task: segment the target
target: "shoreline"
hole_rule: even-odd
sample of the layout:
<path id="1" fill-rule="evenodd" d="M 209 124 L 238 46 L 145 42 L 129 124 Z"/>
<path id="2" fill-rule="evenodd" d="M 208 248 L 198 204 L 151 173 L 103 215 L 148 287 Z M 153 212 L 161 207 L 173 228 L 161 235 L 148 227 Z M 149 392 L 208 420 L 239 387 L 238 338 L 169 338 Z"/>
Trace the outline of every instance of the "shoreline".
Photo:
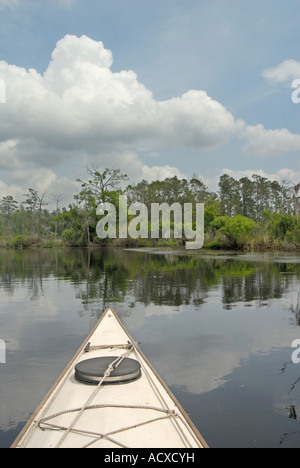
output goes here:
<path id="1" fill-rule="evenodd" d="M 134 241 L 124 242 L 117 239 L 106 243 L 92 243 L 89 245 L 74 245 L 65 243 L 58 241 L 33 242 L 29 245 L 9 245 L 9 243 L 0 245 L 0 250 L 29 251 L 38 251 L 50 249 L 62 249 L 66 248 L 77 249 L 133 249 L 143 249 L 147 248 L 151 249 L 162 248 L 167 248 L 171 251 L 177 249 L 182 249 L 183 253 L 187 251 L 182 242 L 167 241 L 147 242 Z M 212 251 L 217 253 L 221 251 L 247 253 L 265 253 L 280 252 L 300 254 L 300 246 L 288 245 L 285 243 L 275 242 L 263 244 L 259 243 L 256 245 L 254 241 L 251 245 L 247 245 L 243 247 L 235 247 L 228 245 L 220 245 L 213 247 L 209 244 L 205 244 L 201 249 L 196 249 L 199 251 Z"/>

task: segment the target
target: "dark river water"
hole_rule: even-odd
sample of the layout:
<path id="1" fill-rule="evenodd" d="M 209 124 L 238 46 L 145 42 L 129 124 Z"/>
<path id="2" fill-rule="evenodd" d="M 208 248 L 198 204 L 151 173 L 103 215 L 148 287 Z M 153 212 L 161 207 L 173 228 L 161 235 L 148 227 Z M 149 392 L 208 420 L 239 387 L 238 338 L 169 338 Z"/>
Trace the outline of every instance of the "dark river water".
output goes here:
<path id="1" fill-rule="evenodd" d="M 156 250 L 108 250 L 63 249 L 34 251 L 0 251 L 0 419 L 0 448 L 9 447 L 39 403 L 80 346 L 107 306 L 113 307 L 134 338 L 141 342 L 141 348 L 176 396 L 211 447 L 270 447 L 279 448 L 300 447 L 300 364 L 292 363 L 292 342 L 300 338 L 300 256 L 281 254 L 243 254 Z"/>

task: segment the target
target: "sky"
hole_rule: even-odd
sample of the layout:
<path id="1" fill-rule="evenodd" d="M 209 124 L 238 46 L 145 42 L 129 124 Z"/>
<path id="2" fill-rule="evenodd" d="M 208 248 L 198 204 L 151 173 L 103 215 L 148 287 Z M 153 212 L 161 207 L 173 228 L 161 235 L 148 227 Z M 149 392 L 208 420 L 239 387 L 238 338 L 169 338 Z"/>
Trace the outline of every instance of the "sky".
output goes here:
<path id="1" fill-rule="evenodd" d="M 24 0 L 0 0 L 0 196 L 13 195 L 20 203 L 30 187 L 47 194 L 48 200 L 55 195 L 63 195 L 63 203 L 67 205 L 81 188 L 75 179 L 87 177 L 86 166 L 119 168 L 129 176 L 131 184 L 144 179 L 150 181 L 175 176 L 189 178 L 196 173 L 211 190 L 217 190 L 220 176 L 225 173 L 237 178 L 258 173 L 273 180 L 300 182 L 300 105 L 291 96 L 299 97 L 300 80 L 299 32 L 300 0 Z"/>

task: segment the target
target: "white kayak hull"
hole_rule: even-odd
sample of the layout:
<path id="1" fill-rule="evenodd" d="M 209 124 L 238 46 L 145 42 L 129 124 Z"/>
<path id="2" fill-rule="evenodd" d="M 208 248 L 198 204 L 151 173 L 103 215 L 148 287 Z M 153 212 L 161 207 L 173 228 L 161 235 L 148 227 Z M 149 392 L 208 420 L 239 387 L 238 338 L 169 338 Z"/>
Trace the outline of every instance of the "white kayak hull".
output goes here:
<path id="1" fill-rule="evenodd" d="M 38 408 L 11 448 L 104 448 L 108 449 L 125 448 L 208 448 L 207 444 L 178 402 L 153 368 L 122 324 L 113 310 L 108 309 L 103 315 L 97 325 Z M 105 385 L 108 375 L 95 385 L 86 385 L 75 379 L 75 366 L 86 359 L 105 357 L 124 358 L 124 356 L 140 362 L 141 374 L 138 379 L 120 385 Z M 89 342 L 89 353 L 85 351 Z"/>

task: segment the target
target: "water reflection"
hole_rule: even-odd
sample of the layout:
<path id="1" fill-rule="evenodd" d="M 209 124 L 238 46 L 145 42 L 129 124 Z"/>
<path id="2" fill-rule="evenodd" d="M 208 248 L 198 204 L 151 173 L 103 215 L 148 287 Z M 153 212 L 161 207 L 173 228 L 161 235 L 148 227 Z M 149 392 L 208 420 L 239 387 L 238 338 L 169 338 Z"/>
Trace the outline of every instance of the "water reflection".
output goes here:
<path id="1" fill-rule="evenodd" d="M 223 253 L 217 255 L 206 252 L 166 251 L 130 251 L 120 250 L 53 249 L 35 251 L 0 251 L 0 338 L 5 339 L 8 346 L 8 364 L 0 369 L 0 390 L 2 397 L 0 408 L 0 446 L 4 435 L 24 422 L 107 306 L 114 307 L 132 334 L 142 342 L 144 351 L 182 402 L 212 446 L 227 444 L 234 446 L 246 444 L 250 429 L 254 433 L 257 429 L 253 411 L 272 426 L 268 439 L 276 446 L 281 438 L 283 445 L 292 439 L 287 435 L 298 431 L 300 404 L 297 392 L 300 368 L 292 365 L 290 343 L 300 337 L 300 257 L 284 255 L 242 255 Z M 244 423 L 238 420 L 236 409 L 237 400 L 243 410 Z M 224 433 L 216 432 L 215 421 L 222 418 Z M 297 424 L 297 429 L 291 428 L 290 424 Z M 39 383 L 32 389 L 32 381 Z"/>
<path id="2" fill-rule="evenodd" d="M 8 294 L 14 295 L 17 280 L 26 285 L 31 294 L 31 299 L 35 300 L 43 294 L 43 282 L 51 276 L 60 279 L 69 279 L 78 289 L 77 295 L 87 304 L 97 299 L 106 304 L 124 300 L 127 294 L 134 296 L 135 300 L 146 305 L 152 303 L 159 305 L 177 306 L 193 304 L 200 307 L 205 300 L 209 290 L 222 286 L 222 301 L 227 310 L 239 302 L 249 303 L 255 300 L 259 306 L 267 305 L 269 300 L 282 298 L 295 276 L 300 278 L 300 264 L 271 263 L 262 261 L 261 263 L 232 258 L 191 256 L 168 253 L 161 255 L 142 255 L 138 252 L 130 252 L 119 250 L 74 250 L 65 250 L 26 252 L 2 251 L 0 255 L 0 266 L 1 288 Z M 293 310 L 299 323 L 300 299 Z"/>
<path id="3" fill-rule="evenodd" d="M 298 295 L 297 300 L 295 308 L 294 305 L 291 305 L 291 310 L 292 312 L 295 316 L 295 320 L 297 325 L 300 326 L 300 289 Z"/>

